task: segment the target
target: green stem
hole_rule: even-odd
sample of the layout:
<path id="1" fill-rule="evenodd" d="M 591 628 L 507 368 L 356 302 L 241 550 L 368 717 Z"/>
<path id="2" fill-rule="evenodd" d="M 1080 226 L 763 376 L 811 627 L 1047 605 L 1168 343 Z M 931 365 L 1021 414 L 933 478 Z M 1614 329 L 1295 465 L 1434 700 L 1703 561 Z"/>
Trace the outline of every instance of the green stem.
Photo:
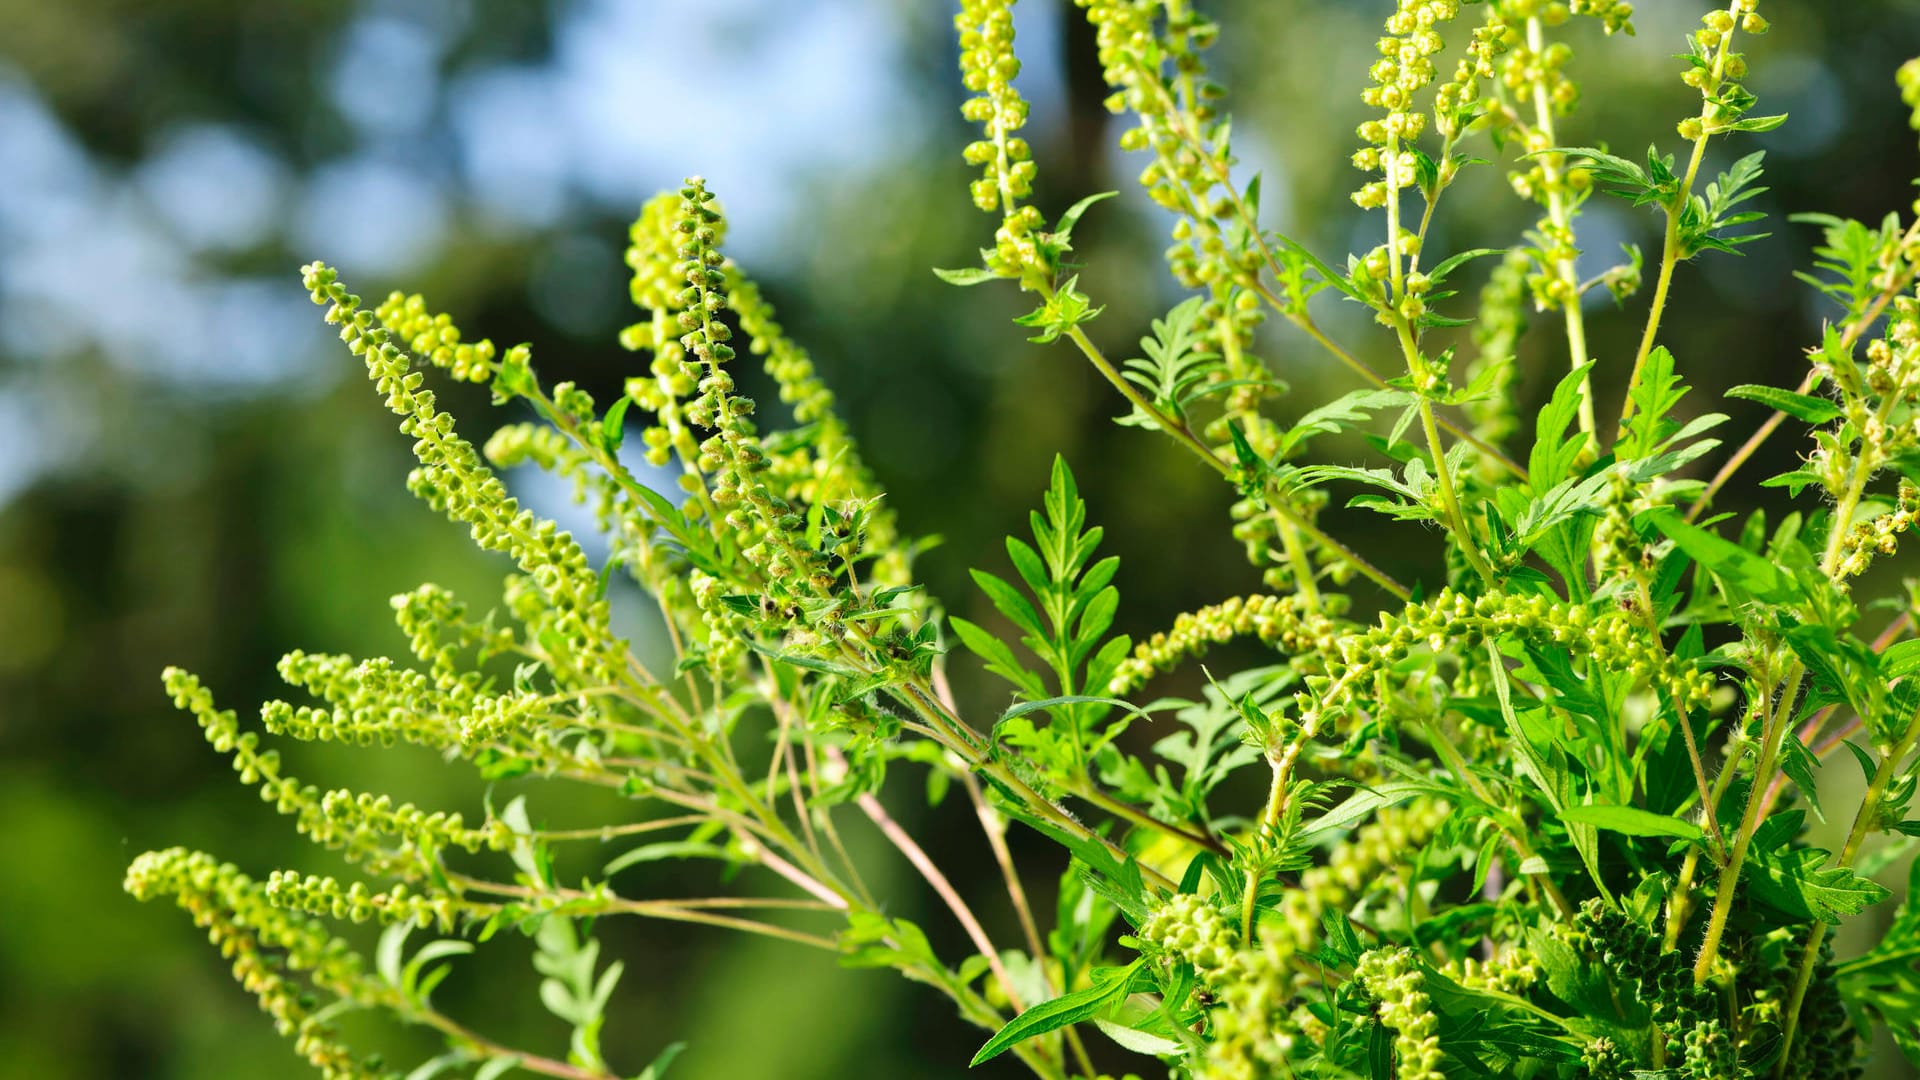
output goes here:
<path id="1" fill-rule="evenodd" d="M 1576 266 L 1573 258 L 1556 259 L 1551 270 L 1573 291 L 1565 306 L 1570 370 L 1577 370 L 1587 363 L 1589 356 Z M 1548 154 L 1539 157 L 1545 182 L 1549 218 L 1556 230 L 1564 234 L 1565 242 L 1571 245 L 1573 236 L 1573 211 L 1567 200 L 1564 185 L 1565 164 L 1563 155 Z M 1552 109 L 1544 80 L 1535 80 L 1533 86 L 1535 125 L 1549 147 L 1557 145 Z M 1597 425 L 1590 375 L 1582 378 L 1579 401 L 1579 421 L 1590 442 L 1596 438 Z M 1545 50 L 1541 19 L 1528 17 L 1526 30 L 1529 48 L 1538 56 Z"/>
<path id="2" fill-rule="evenodd" d="M 1920 712 L 1916 712 L 1902 738 L 1881 762 L 1868 786 L 1836 865 L 1850 868 L 1879 811 L 1880 805 L 1899 766 L 1920 741 Z M 1780 1059 L 1782 1070 L 1791 1051 L 1796 1033 L 1798 1016 L 1828 929 L 1826 922 L 1816 922 L 1809 935 L 1786 1011 L 1783 1047 Z"/>
<path id="3" fill-rule="evenodd" d="M 1702 127 L 1699 136 L 1694 140 L 1689 162 L 1677 191 L 1665 208 L 1666 217 L 1661 262 L 1646 323 L 1630 377 L 1620 419 L 1620 427 L 1623 432 L 1634 410 L 1634 393 L 1640 382 L 1646 361 L 1652 350 L 1664 312 L 1674 267 L 1684 256 L 1680 250 L 1679 224 L 1681 216 L 1691 199 L 1691 190 L 1704 156 L 1707 143 L 1713 133 L 1706 125 L 1716 107 L 1710 94 L 1697 118 Z M 1723 79 L 1733 33 L 1731 29 L 1720 38 L 1708 87 L 1717 88 Z M 1737 0 L 1728 9 L 1728 14 L 1737 16 L 1739 4 Z"/>
<path id="4" fill-rule="evenodd" d="M 1888 270 L 1888 277 L 1877 296 L 1859 315 L 1847 322 L 1837 347 L 1843 352 L 1849 350 L 1920 271 L 1920 264 L 1894 259 Z M 1781 425 L 1787 417 L 1787 413 L 1775 411 L 1716 472 L 1706 487 L 1689 508 L 1685 520 L 1691 523 L 1696 521 L 1727 482 Z M 1920 237 L 1920 216 L 1918 216 L 1895 246 L 1896 250 L 1903 249 Z M 1808 372 L 1797 389 L 1799 393 L 1809 393 L 1818 374 L 1817 369 Z"/>
<path id="5" fill-rule="evenodd" d="M 1103 810 L 1138 826 L 1160 832 L 1167 836 L 1221 856 L 1230 855 L 1229 848 L 1210 834 L 1193 832 L 1174 824 L 1156 819 L 1135 807 L 1104 794 L 1088 783 L 1075 790 L 1074 794 Z"/>
<path id="6" fill-rule="evenodd" d="M 1772 718 L 1752 780 L 1747 806 L 1731 857 L 1723 869 L 1716 887 L 1716 900 L 1694 974 L 1697 984 L 1704 982 L 1716 955 L 1753 832 L 1759 825 L 1782 739 L 1792 726 L 1794 702 L 1806 670 L 1796 660 L 1791 664 L 1788 682 Z M 1832 516 L 1820 570 L 1831 580 L 1837 573 L 1842 548 L 1866 484 L 1880 460 L 1874 447 L 1862 445 L 1856 452 L 1846 486 Z M 1890 394 L 1875 415 L 1873 427 L 1882 427 L 1901 396 Z"/>
<path id="7" fill-rule="evenodd" d="M 1795 664 L 1765 729 L 1760 757 L 1755 766 L 1752 790 L 1731 852 L 1716 882 L 1716 897 L 1694 970 L 1695 985 L 1704 983 L 1715 961 L 1754 832 L 1758 827 L 1764 787 L 1774 767 L 1784 732 L 1792 726 L 1792 713 L 1805 670 Z"/>
<path id="8" fill-rule="evenodd" d="M 1102 375 L 1158 427 L 1184 445 L 1223 476 L 1232 479 L 1236 468 L 1220 458 L 1196 436 L 1188 426 L 1175 420 L 1140 393 L 1139 389 L 1121 376 L 1104 354 L 1078 326 L 1069 329 L 1068 336 Z M 1306 536 L 1402 601 L 1411 599 L 1412 592 L 1352 550 L 1276 499 L 1269 499 L 1272 509 Z M 1042 297 L 1051 299 L 1052 289 L 1042 289 Z"/>
<path id="9" fill-rule="evenodd" d="M 1454 773 L 1477 799 L 1489 807 L 1500 805 L 1469 765 L 1458 748 L 1446 734 L 1438 720 L 1425 725 L 1430 743 L 1441 756 L 1450 771 Z M 1575 910 L 1548 873 L 1522 870 L 1527 879 L 1538 883 L 1563 918 L 1571 918 Z M 1522 867 L 1535 860 L 1535 854 L 1520 831 L 1501 826 Z M 1604 885 L 1596 881 L 1602 893 L 1606 892 Z"/>
<path id="10" fill-rule="evenodd" d="M 1318 615 L 1322 610 L 1322 603 L 1315 578 L 1314 569 L 1309 559 L 1297 527 L 1275 509 L 1274 514 L 1284 551 L 1294 575 L 1296 587 L 1305 600 L 1310 611 Z"/>
<path id="11" fill-rule="evenodd" d="M 1444 447 L 1437 429 L 1431 403 L 1424 388 L 1430 376 L 1410 326 L 1406 320 L 1394 314 L 1397 333 L 1411 374 L 1420 395 L 1418 405 L 1423 430 L 1434 465 L 1444 510 L 1447 514 L 1449 526 L 1463 552 L 1482 580 L 1490 583 L 1495 575 L 1470 532 L 1457 495 Z"/>
<path id="12" fill-rule="evenodd" d="M 1623 433 L 1634 411 L 1635 393 L 1642 377 L 1646 360 L 1652 351 L 1666 302 L 1679 247 L 1679 211 L 1670 207 L 1667 212 L 1661 261 L 1648 317 L 1630 376 L 1620 418 L 1620 429 Z M 1678 197 L 1683 203 L 1689 196 L 1684 188 Z M 1704 138 L 1696 147 L 1696 160 L 1698 150 L 1704 146 Z"/>

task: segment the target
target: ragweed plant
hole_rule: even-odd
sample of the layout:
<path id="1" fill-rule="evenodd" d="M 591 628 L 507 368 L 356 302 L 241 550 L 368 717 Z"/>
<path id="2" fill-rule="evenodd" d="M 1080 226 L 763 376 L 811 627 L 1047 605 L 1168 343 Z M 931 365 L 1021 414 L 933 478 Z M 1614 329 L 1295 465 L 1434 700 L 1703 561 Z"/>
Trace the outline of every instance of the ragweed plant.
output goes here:
<path id="1" fill-rule="evenodd" d="M 141 855 L 126 888 L 185 907 L 304 1056 L 329 1077 L 385 1074 L 334 1022 L 344 1010 L 375 1008 L 445 1034 L 447 1050 L 411 1075 L 630 1077 L 600 1046 L 621 964 L 601 957 L 599 920 L 634 915 L 769 936 L 923 982 L 987 1035 L 974 1063 L 1009 1053 L 1040 1077 L 1100 1077 L 1108 1067 L 1189 1077 L 1829 1078 L 1857 1075 L 1876 1025 L 1920 1063 L 1920 877 L 1871 950 L 1836 956 L 1830 930 L 1891 900 L 1874 876 L 1915 847 L 1920 776 L 1920 588 L 1861 598 L 1855 584 L 1920 521 L 1920 209 L 1870 224 L 1819 215 L 1807 283 L 1834 303 L 1797 388 L 1734 387 L 1776 412 L 1731 455 L 1711 433 L 1727 418 L 1686 408 L 1688 360 L 1662 344 L 1673 277 L 1754 239 L 1763 160 L 1740 141 L 1785 119 L 1755 114 L 1742 45 L 1768 27 L 1754 0 L 1709 12 L 1678 65 L 1688 101 L 1668 143 L 1631 157 L 1561 142 L 1556 126 L 1579 102 L 1570 21 L 1630 35 L 1633 9 L 1621 0 L 1397 0 L 1362 83 L 1354 202 L 1376 216 L 1379 244 L 1331 261 L 1262 223 L 1258 179 L 1236 171 L 1225 93 L 1205 61 L 1219 28 L 1186 0 L 1080 0 L 1147 196 L 1172 215 L 1171 278 L 1186 295 L 1167 312 L 1109 312 L 1075 275 L 1073 233 L 1099 194 L 1050 219 L 1038 206 L 1010 0 L 962 0 L 958 30 L 974 204 L 997 222 L 978 266 L 939 273 L 958 286 L 1007 281 L 1037 301 L 1020 325 L 1085 357 L 1125 403 L 1120 422 L 1161 436 L 1236 491 L 1230 528 L 1248 551 L 1249 591 L 1198 607 L 1141 643 L 1115 634 L 1118 567 L 1062 459 L 1027 527 L 974 580 L 1014 635 L 945 615 L 912 578 L 915 551 L 807 356 L 727 249 L 720 203 L 698 178 L 646 205 L 631 233 L 634 373 L 613 403 L 537 377 L 528 347 L 471 340 L 417 295 L 368 304 L 318 262 L 303 281 L 415 445 L 409 488 L 516 567 L 499 599 L 477 608 L 430 584 L 393 601 L 411 661 L 289 654 L 279 671 L 304 700 L 262 706 L 259 725 L 278 738 L 424 746 L 487 777 L 600 787 L 626 799 L 615 820 L 549 822 L 538 784 L 504 805 L 433 810 L 301 782 L 190 673 L 167 671 L 166 690 L 265 801 L 360 869 L 353 880 L 280 870 L 261 878 L 183 848 Z M 998 941 L 876 794 L 889 768 L 921 769 L 971 802 L 1018 918 L 1017 936 Z M 431 998 L 464 954 L 504 931 L 532 937 L 542 1003 L 573 1028 L 567 1048 L 512 1048 L 469 1028 Z M 864 816 L 943 901 L 973 950 L 945 956 L 875 893 L 841 831 Z M 1495 160 L 1537 222 L 1503 250 L 1435 251 L 1444 195 Z M 1429 580 L 1396 581 L 1321 521 L 1337 496 L 1445 549 Z M 1618 197 L 1658 218 L 1661 250 L 1581 278 L 1580 211 L 1593 197 Z M 594 510 L 610 554 L 596 566 L 573 536 L 519 504 L 495 470 L 524 463 L 564 477 Z M 1799 467 L 1761 482 L 1782 506 L 1727 523 L 1713 505 L 1761 443 L 1790 422 L 1807 432 Z M 620 871 L 659 859 L 709 859 L 748 871 L 725 897 L 632 896 Z M 440 407 L 428 379 L 474 382 L 539 416 L 472 443 Z M 653 596 L 674 657 L 656 671 L 615 631 L 607 592 L 618 574 Z M 1550 399 L 1529 424 L 1515 416 L 1516 342 L 1529 311 L 1555 327 Z M 1016 826 L 1058 841 L 1069 864 L 1051 920 L 1035 909 L 1005 837 Z M 1285 398 L 1283 357 L 1322 349 L 1354 374 L 1351 394 L 1299 408 Z M 1272 651 L 1266 664 L 1206 674 L 1196 701 L 1149 697 L 1157 681 L 1236 637 Z M 1632 355 L 1599 356 L 1588 346 L 1585 295 L 1598 288 L 1642 326 Z M 944 676 L 972 653 L 1015 702 L 996 716 L 963 715 Z M 793 420 L 772 422 L 736 386 L 745 357 L 759 357 Z M 1337 342 L 1319 314 L 1336 297 L 1371 313 L 1373 341 Z M 1141 357 L 1112 359 L 1085 332 L 1096 317 L 1142 327 Z M 1311 455 L 1316 437 L 1363 432 L 1378 460 L 1334 465 Z M 1815 778 L 1834 757 L 1865 778 L 1851 805 L 1821 804 Z M 609 857 L 583 879 L 555 870 L 568 848 L 599 844 Z M 630 437 L 676 482 L 659 491 L 621 455 Z M 1847 828 L 1838 852 L 1806 842 L 1809 813 Z M 388 926 L 369 958 L 338 931 L 340 921 Z M 1472 260 L 1500 255 L 1475 304 L 1462 293 Z M 1920 129 L 1920 60 L 1898 74 Z M 1595 370 L 1623 375 L 1620 401 L 1597 399 Z"/>

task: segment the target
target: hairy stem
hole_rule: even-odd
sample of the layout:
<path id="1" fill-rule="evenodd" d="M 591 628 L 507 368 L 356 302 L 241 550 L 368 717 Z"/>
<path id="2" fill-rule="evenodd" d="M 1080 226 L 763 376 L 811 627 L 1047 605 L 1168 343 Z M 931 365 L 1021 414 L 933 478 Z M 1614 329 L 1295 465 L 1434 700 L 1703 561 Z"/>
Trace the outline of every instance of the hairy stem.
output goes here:
<path id="1" fill-rule="evenodd" d="M 1902 737 L 1882 760 L 1870 781 L 1836 865 L 1842 867 L 1850 867 L 1877 817 L 1890 783 L 1899 770 L 1899 766 L 1920 741 L 1920 712 L 1916 712 Z M 1825 922 L 1816 922 L 1810 931 L 1788 1004 L 1784 1024 L 1784 1039 L 1781 1058 L 1783 1068 L 1792 1048 L 1800 1009 L 1829 927 Z"/>

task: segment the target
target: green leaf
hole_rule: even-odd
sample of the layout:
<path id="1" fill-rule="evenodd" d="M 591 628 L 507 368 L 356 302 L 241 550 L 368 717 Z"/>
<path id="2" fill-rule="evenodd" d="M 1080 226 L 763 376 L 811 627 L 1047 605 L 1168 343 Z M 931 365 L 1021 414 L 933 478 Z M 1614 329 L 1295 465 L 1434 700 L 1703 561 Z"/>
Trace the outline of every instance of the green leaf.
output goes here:
<path id="1" fill-rule="evenodd" d="M 1564 819 L 1582 822 L 1606 830 L 1632 836 L 1649 837 L 1659 836 L 1695 841 L 1702 839 L 1703 833 L 1699 826 L 1685 820 L 1632 807 L 1600 804 L 1590 804 L 1577 806 L 1567 806 L 1560 813 Z"/>
<path id="2" fill-rule="evenodd" d="M 1419 399 L 1410 391 L 1391 389 L 1363 389 L 1351 392 L 1302 416 L 1296 424 L 1281 435 L 1276 458 L 1282 460 L 1289 458 L 1315 435 L 1340 432 L 1350 423 L 1364 422 L 1380 409 L 1409 406 Z"/>
<path id="3" fill-rule="evenodd" d="M 602 439 L 609 453 L 618 451 L 624 440 L 624 417 L 632 402 L 631 398 L 623 395 L 608 408 L 601 422 Z"/>
<path id="4" fill-rule="evenodd" d="M 1664 346 L 1658 346 L 1647 356 L 1641 379 L 1631 394 L 1635 409 L 1627 423 L 1628 437 L 1621 440 L 1617 452 L 1622 460 L 1644 458 L 1657 452 L 1677 427 L 1668 416 L 1689 390 L 1677 375 L 1674 358 Z"/>
<path id="5" fill-rule="evenodd" d="M 1581 147 L 1564 147 L 1545 150 L 1528 156 L 1557 153 L 1566 155 L 1570 160 L 1577 159 L 1591 172 L 1607 194 L 1627 200 L 1634 205 L 1665 204 L 1676 195 L 1679 186 L 1672 176 L 1670 163 L 1662 159 L 1651 146 L 1648 151 L 1648 166 L 1644 168 L 1636 163 L 1595 148 Z"/>
<path id="6" fill-rule="evenodd" d="M 1794 918 L 1836 923 L 1892 896 L 1888 889 L 1844 866 L 1825 867 L 1831 853 L 1815 848 L 1790 848 L 1775 852 L 1757 852 L 1748 862 L 1747 886 L 1751 897 Z"/>
<path id="7" fill-rule="evenodd" d="M 1840 989 L 1850 1004 L 1883 1023 L 1904 1055 L 1916 1067 L 1920 1067 L 1920 860 L 1915 860 L 1909 873 L 1907 896 L 1874 950 L 1838 966 L 1836 974 Z"/>
<path id="8" fill-rule="evenodd" d="M 1175 418 L 1184 421 L 1188 408 L 1206 394 L 1222 392 L 1221 381 L 1211 378 L 1221 367 L 1219 354 L 1210 351 L 1198 320 L 1205 302 L 1197 295 L 1177 304 L 1165 317 L 1151 322 L 1152 335 L 1139 341 L 1146 356 L 1125 361 L 1123 376 L 1150 395 L 1153 406 Z M 1115 421 L 1128 426 L 1156 428 L 1159 422 L 1135 404 L 1129 414 Z"/>
<path id="9" fill-rule="evenodd" d="M 1797 583 L 1772 562 L 1710 532 L 1687 523 L 1668 508 L 1651 516 L 1652 523 L 1682 551 L 1720 580 L 1755 598 L 1769 603 L 1794 604 L 1804 599 Z"/>
<path id="10" fill-rule="evenodd" d="M 1099 202 L 1117 195 L 1118 191 L 1109 191 L 1088 195 L 1075 203 L 1060 217 L 1053 231 L 1055 237 L 1062 241 L 1068 240 L 1078 221 L 1087 209 Z"/>
<path id="11" fill-rule="evenodd" d="M 1764 151 L 1757 151 L 1738 160 L 1706 186 L 1705 192 L 1689 199 L 1679 219 L 1680 252 L 1684 258 L 1708 249 L 1737 254 L 1737 246 L 1759 240 L 1768 234 L 1728 235 L 1724 230 L 1763 219 L 1764 215 L 1757 211 L 1735 211 L 1735 207 L 1752 199 L 1769 189 L 1753 185 L 1761 176 Z M 1762 118 L 1763 123 L 1774 118 Z"/>
<path id="12" fill-rule="evenodd" d="M 1824 424 L 1843 415 L 1839 406 L 1830 400 L 1763 385 L 1743 384 L 1729 389 L 1724 396 L 1755 401 L 1811 424 Z"/>
<path id="13" fill-rule="evenodd" d="M 972 268 L 950 269 L 934 268 L 933 273 L 943 281 L 956 286 L 966 287 L 998 279 L 999 275 L 982 268 Z"/>
<path id="14" fill-rule="evenodd" d="M 663 1048 L 641 1073 L 637 1074 L 634 1080 L 663 1080 L 668 1069 L 686 1048 L 686 1042 L 673 1042 Z"/>
<path id="15" fill-rule="evenodd" d="M 1726 130 L 1736 132 L 1759 133 L 1773 130 L 1784 124 L 1788 119 L 1788 113 L 1767 116 L 1743 118 L 1728 126 Z"/>
<path id="16" fill-rule="evenodd" d="M 475 1071 L 473 1080 L 496 1080 L 521 1064 L 522 1058 L 517 1053 L 491 1058 Z"/>
<path id="17" fill-rule="evenodd" d="M 1037 309 L 1013 320 L 1018 325 L 1038 328 L 1042 331 L 1028 339 L 1037 343 L 1051 343 L 1081 324 L 1092 320 L 1105 309 L 1093 306 L 1089 297 L 1077 289 L 1077 275 L 1062 283 L 1053 294 Z"/>
<path id="18" fill-rule="evenodd" d="M 969 1066 L 977 1066 L 1027 1039 L 1105 1014 L 1127 997 L 1144 963 L 1142 958 L 1123 968 L 1103 968 L 1092 971 L 1093 985 L 1034 1006 L 1012 1019 L 979 1049 Z"/>
<path id="19" fill-rule="evenodd" d="M 1529 458 L 1529 481 L 1535 492 L 1544 492 L 1567 478 L 1587 440 L 1585 433 L 1577 430 L 1570 438 L 1567 434 L 1578 414 L 1584 379 L 1594 364 L 1590 362 L 1571 371 L 1560 380 L 1548 404 L 1536 419 L 1536 439 Z"/>
<path id="20" fill-rule="evenodd" d="M 1184 1043 L 1107 1020 L 1096 1016 L 1093 1020 L 1094 1025 L 1122 1048 L 1136 1053 L 1163 1058 L 1181 1056 L 1187 1053 L 1188 1047 Z"/>
<path id="21" fill-rule="evenodd" d="M 970 572 L 977 586 L 985 592 L 996 608 L 1019 628 L 1036 638 L 1044 641 L 1048 636 L 1042 627 L 1039 613 L 1030 601 L 1003 579 L 989 572 L 975 569 Z"/>
<path id="22" fill-rule="evenodd" d="M 1487 256 L 1506 254 L 1507 249 L 1480 248 L 1459 252 L 1447 258 L 1426 273 L 1432 284 L 1436 286 L 1442 283 L 1453 270 L 1471 260 Z"/>
<path id="23" fill-rule="evenodd" d="M 988 670 L 1002 677 L 1028 696 L 1042 696 L 1045 692 L 1044 685 L 1038 676 L 1019 663 L 1009 646 L 975 624 L 957 617 L 950 617 L 949 622 L 966 648 L 987 662 Z"/>
<path id="24" fill-rule="evenodd" d="M 794 652 L 771 649 L 751 641 L 748 646 L 756 652 L 776 661 L 796 667 L 821 673 L 851 678 L 859 678 L 862 673 L 851 666 Z"/>
<path id="25" fill-rule="evenodd" d="M 1889 681 L 1901 678 L 1920 670 L 1920 639 L 1909 639 L 1897 643 L 1887 648 L 1880 656 L 1880 665 L 1883 676 Z"/>
<path id="26" fill-rule="evenodd" d="M 694 858 L 707 858 L 732 861 L 733 857 L 724 847 L 695 841 L 679 840 L 644 844 L 626 852 L 607 863 L 601 874 L 610 877 L 628 867 L 648 862 Z"/>
<path id="27" fill-rule="evenodd" d="M 1388 783 L 1360 790 L 1336 807 L 1312 821 L 1304 824 L 1295 841 L 1305 847 L 1343 838 L 1363 820 L 1380 809 L 1404 802 L 1429 791 L 1425 785 Z"/>
<path id="28" fill-rule="evenodd" d="M 1013 719 L 1033 712 L 1075 704 L 1100 704 L 1119 707 L 1141 717 L 1152 717 L 1150 712 L 1121 698 L 1081 695 L 1066 695 L 1021 703 L 1009 708 L 999 717 L 999 721 Z"/>
<path id="29" fill-rule="evenodd" d="M 404 1080 L 430 1080 L 449 1070 L 465 1064 L 468 1059 L 466 1055 L 458 1052 L 447 1052 L 427 1061 L 406 1074 Z"/>

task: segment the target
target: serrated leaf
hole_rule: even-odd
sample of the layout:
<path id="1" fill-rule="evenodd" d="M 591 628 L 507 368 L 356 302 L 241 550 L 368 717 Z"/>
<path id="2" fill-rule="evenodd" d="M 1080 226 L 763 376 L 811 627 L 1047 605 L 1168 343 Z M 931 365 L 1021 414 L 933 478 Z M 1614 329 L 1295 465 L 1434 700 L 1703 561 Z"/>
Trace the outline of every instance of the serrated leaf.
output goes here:
<path id="1" fill-rule="evenodd" d="M 1843 995 L 1851 1004 L 1882 1022 L 1913 1066 L 1920 1067 L 1920 860 L 1915 860 L 1909 873 L 1907 896 L 1873 951 L 1837 966 L 1836 976 Z"/>
<path id="2" fill-rule="evenodd" d="M 1320 434 L 1337 433 L 1350 423 L 1365 422 L 1376 410 L 1411 405 L 1419 399 L 1410 391 L 1391 389 L 1363 389 L 1351 392 L 1327 404 L 1310 411 L 1281 435 L 1276 458 L 1282 460 L 1289 458 L 1312 437 Z"/>
<path id="3" fill-rule="evenodd" d="M 1457 253 L 1445 259 L 1428 271 L 1427 275 L 1433 285 L 1440 285 L 1451 272 L 1467 262 L 1482 257 L 1506 254 L 1507 249 L 1477 248 Z"/>
<path id="4" fill-rule="evenodd" d="M 1825 867 L 1829 852 L 1812 848 L 1791 848 L 1776 852 L 1758 852 L 1750 859 L 1746 880 L 1749 896 L 1794 918 L 1836 923 L 1892 896 L 1888 889 L 1844 866 Z"/>
<path id="5" fill-rule="evenodd" d="M 1728 126 L 1726 130 L 1739 132 L 1758 133 L 1774 130 L 1784 124 L 1788 119 L 1788 113 L 1767 116 L 1743 118 Z"/>
<path id="6" fill-rule="evenodd" d="M 1567 479 L 1588 439 L 1584 432 L 1567 435 L 1577 417 L 1585 378 L 1594 365 L 1589 361 L 1562 377 L 1548 403 L 1536 418 L 1536 439 L 1529 456 L 1528 470 L 1530 484 L 1536 492 L 1543 492 Z"/>

